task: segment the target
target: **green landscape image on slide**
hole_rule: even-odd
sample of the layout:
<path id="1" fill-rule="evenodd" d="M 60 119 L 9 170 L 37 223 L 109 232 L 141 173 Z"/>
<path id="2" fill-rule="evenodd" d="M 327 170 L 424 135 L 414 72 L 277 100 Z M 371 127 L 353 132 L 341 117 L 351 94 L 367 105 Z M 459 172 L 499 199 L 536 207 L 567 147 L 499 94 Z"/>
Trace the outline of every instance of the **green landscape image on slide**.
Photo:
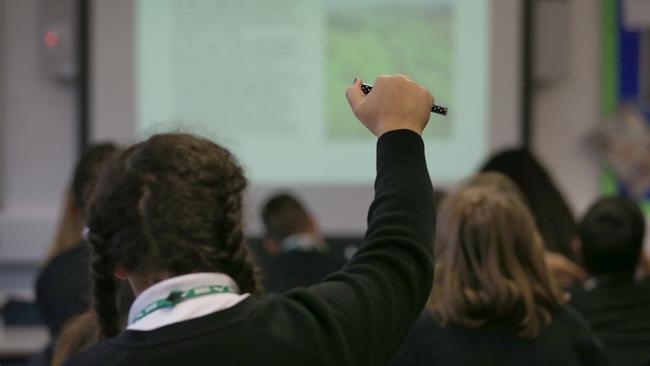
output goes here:
<path id="1" fill-rule="evenodd" d="M 403 73 L 410 76 L 426 87 L 435 96 L 437 104 L 447 105 L 452 110 L 453 72 L 452 6 L 436 5 L 430 6 L 420 4 L 409 6 L 393 6 L 389 5 L 342 11 L 330 8 L 328 15 L 327 66 L 327 123 L 328 135 L 333 138 L 363 138 L 369 136 L 360 124 L 356 123 L 341 93 L 349 86 L 356 75 L 370 85 L 379 74 Z M 427 137 L 444 137 L 448 135 L 451 121 L 447 118 L 433 114 L 427 130 Z"/>

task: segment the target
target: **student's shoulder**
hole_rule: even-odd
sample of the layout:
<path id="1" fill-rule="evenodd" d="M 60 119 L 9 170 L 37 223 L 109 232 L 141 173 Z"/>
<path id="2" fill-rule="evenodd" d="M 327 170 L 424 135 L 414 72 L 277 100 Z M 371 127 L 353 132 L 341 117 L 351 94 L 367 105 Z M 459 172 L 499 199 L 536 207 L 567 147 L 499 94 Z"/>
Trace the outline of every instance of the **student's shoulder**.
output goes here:
<path id="1" fill-rule="evenodd" d="M 642 289 L 646 290 L 646 289 L 650 290 L 650 276 L 646 276 L 635 283 L 635 287 L 639 289 Z"/>
<path id="2" fill-rule="evenodd" d="M 642 365 L 640 366 L 650 366 L 650 358 L 646 359 Z"/>
<path id="3" fill-rule="evenodd" d="M 584 329 L 588 330 L 589 326 L 587 321 L 579 311 L 572 304 L 566 304 L 561 306 L 556 310 L 554 314 L 554 318 L 562 324 L 571 328 L 583 330 Z"/>
<path id="4" fill-rule="evenodd" d="M 289 290 L 281 294 L 269 294 L 248 302 L 246 314 L 241 323 L 253 328 L 262 329 L 268 335 L 274 334 L 282 338 L 287 334 L 300 334 L 306 340 L 314 336 L 321 337 L 323 332 L 323 327 L 334 326 L 337 311 L 323 298 L 339 298 L 346 294 L 337 283 L 333 282 L 328 285 L 328 293 L 324 297 L 317 295 L 308 287 L 300 287 Z M 269 319 L 274 319 L 270 323 Z"/>
<path id="5" fill-rule="evenodd" d="M 90 247 L 82 242 L 78 245 L 63 252 L 58 254 L 47 263 L 42 269 L 38 279 L 45 278 L 54 274 L 59 274 L 68 273 L 72 270 L 86 270 L 86 267 L 90 261 L 91 255 L 91 251 Z"/>
<path id="6" fill-rule="evenodd" d="M 425 334 L 437 331 L 444 328 L 441 326 L 441 322 L 438 316 L 425 309 L 420 315 L 410 330 L 414 333 L 418 333 Z"/>
<path id="7" fill-rule="evenodd" d="M 83 352 L 72 356 L 66 359 L 64 363 L 63 362 L 63 366 L 74 366 L 89 365 L 93 365 L 94 363 L 84 357 L 84 354 L 86 351 Z"/>
<path id="8" fill-rule="evenodd" d="M 304 287 L 299 287 L 287 291 L 281 294 L 270 294 L 257 298 L 252 299 L 246 304 L 248 316 L 246 317 L 246 321 L 254 322 L 258 317 L 265 318 L 269 316 L 275 317 L 282 313 L 286 313 L 293 314 L 292 318 L 296 317 L 305 316 L 310 317 L 314 306 L 318 307 L 320 299 L 314 296 L 308 288 Z"/>
<path id="9" fill-rule="evenodd" d="M 116 365 L 119 361 L 127 356 L 128 351 L 124 349 L 112 345 L 110 341 L 105 341 L 95 344 L 87 349 L 73 355 L 66 359 L 62 366 L 73 366 Z"/>

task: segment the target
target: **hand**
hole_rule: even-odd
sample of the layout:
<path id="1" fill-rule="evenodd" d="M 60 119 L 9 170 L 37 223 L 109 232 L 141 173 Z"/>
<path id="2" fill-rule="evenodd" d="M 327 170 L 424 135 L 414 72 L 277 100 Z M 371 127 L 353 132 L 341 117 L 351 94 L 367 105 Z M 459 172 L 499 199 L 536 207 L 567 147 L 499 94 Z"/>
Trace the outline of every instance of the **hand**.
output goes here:
<path id="1" fill-rule="evenodd" d="M 560 287 L 565 289 L 576 283 L 582 283 L 587 279 L 587 275 L 583 269 L 579 266 L 560 254 L 547 251 L 544 256 L 546 264 L 550 272 L 556 279 Z"/>
<path id="2" fill-rule="evenodd" d="M 378 137 L 388 131 L 400 129 L 409 129 L 421 135 L 430 117 L 431 109 L 434 102 L 432 95 L 424 88 L 404 75 L 382 75 L 377 78 L 370 93 L 366 96 L 361 89 L 361 81 L 357 80 L 346 92 L 346 96 L 354 114 L 372 133 Z"/>

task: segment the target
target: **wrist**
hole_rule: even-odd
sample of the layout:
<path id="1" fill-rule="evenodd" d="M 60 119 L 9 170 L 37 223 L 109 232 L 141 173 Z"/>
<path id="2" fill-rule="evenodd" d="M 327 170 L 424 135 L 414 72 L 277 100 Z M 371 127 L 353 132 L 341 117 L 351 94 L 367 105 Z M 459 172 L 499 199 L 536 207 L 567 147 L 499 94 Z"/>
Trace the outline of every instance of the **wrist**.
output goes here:
<path id="1" fill-rule="evenodd" d="M 423 131 L 423 127 L 419 123 L 415 122 L 406 122 L 402 120 L 398 121 L 382 121 L 377 125 L 381 126 L 377 132 L 377 138 L 384 134 L 391 131 L 400 130 L 409 130 L 414 132 L 421 136 Z"/>
<path id="2" fill-rule="evenodd" d="M 379 138 L 378 137 L 377 146 L 378 159 L 386 160 L 390 156 L 400 156 L 405 152 L 409 152 L 414 154 L 418 154 L 422 153 L 423 158 L 424 144 L 421 136 L 409 129 L 389 130 Z"/>

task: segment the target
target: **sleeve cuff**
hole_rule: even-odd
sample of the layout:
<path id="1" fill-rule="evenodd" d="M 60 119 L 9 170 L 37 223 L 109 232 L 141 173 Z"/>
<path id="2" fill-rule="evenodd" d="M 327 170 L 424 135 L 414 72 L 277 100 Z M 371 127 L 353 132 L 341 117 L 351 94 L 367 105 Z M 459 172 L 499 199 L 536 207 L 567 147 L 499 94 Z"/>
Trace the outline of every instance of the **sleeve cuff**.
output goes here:
<path id="1" fill-rule="evenodd" d="M 381 135 L 377 143 L 377 156 L 379 160 L 395 153 L 404 154 L 424 156 L 424 144 L 420 135 L 413 131 L 405 129 L 398 130 L 389 131 Z"/>

